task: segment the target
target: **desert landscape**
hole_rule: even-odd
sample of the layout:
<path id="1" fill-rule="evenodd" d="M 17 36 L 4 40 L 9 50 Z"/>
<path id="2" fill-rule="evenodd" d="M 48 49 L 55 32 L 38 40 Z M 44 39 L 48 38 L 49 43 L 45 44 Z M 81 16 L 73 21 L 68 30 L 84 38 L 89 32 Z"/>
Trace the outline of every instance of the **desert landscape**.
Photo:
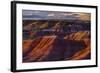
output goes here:
<path id="1" fill-rule="evenodd" d="M 63 18 L 65 19 L 58 18 L 57 20 L 56 18 L 48 19 L 49 17 L 46 19 L 40 19 L 36 20 L 32 19 L 33 20 L 27 19 L 23 19 L 23 41 L 22 45 L 23 45 L 22 51 L 23 63 L 36 62 L 54 61 L 59 61 L 76 60 L 82 60 L 91 59 L 91 28 L 90 18 L 90 14 L 77 13 L 80 14 L 78 15 L 73 14 L 75 13 L 70 13 L 74 16 L 78 16 L 80 15 L 80 17 L 75 19 L 69 19 Z M 48 12 L 49 16 L 51 15 Z M 69 18 L 68 16 L 67 14 L 67 18 Z"/>

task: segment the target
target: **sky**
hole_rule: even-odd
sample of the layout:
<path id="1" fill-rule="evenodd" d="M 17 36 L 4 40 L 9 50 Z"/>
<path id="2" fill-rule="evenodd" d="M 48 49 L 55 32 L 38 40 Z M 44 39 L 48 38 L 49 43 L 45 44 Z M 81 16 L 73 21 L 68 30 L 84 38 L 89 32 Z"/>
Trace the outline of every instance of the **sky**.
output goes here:
<path id="1" fill-rule="evenodd" d="M 78 12 L 65 12 L 51 11 L 46 11 L 32 10 L 23 10 L 22 12 L 22 16 L 23 20 L 44 20 L 57 19 L 70 20 L 90 20 L 91 18 L 91 14 L 89 13 L 84 13 L 80 12 L 82 13 Z"/>

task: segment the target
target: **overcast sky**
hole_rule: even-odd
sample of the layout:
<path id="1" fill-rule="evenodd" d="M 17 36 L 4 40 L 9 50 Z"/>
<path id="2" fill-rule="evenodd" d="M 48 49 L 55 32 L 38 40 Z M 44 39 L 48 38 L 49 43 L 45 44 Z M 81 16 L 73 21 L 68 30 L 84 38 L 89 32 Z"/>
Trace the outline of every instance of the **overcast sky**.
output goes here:
<path id="1" fill-rule="evenodd" d="M 86 13 L 72 12 L 65 12 L 51 11 L 46 11 L 32 10 L 23 10 L 22 13 L 23 20 L 43 20 L 54 19 L 58 19 L 71 20 L 90 20 L 90 15 L 91 17 L 90 13 Z"/>

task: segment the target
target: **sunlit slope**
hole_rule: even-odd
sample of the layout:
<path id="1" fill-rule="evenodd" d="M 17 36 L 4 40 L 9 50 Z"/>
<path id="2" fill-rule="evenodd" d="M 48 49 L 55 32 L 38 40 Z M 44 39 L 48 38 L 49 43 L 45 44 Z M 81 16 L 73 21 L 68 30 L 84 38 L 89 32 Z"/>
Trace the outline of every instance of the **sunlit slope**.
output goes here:
<path id="1" fill-rule="evenodd" d="M 23 55 L 31 51 L 33 48 L 34 47 L 41 41 L 41 38 L 37 38 L 39 39 L 29 40 L 24 40 L 23 43 Z"/>
<path id="2" fill-rule="evenodd" d="M 70 59 L 74 60 L 78 60 L 83 59 L 86 57 L 90 56 L 91 50 L 91 42 L 90 37 L 91 39 L 90 34 L 90 32 L 84 31 L 79 31 L 81 32 L 73 33 L 70 35 L 65 37 L 65 39 L 67 39 L 79 41 L 83 41 L 85 43 L 86 47 L 79 51 L 74 54 Z M 66 59 L 67 59 L 67 58 L 66 57 Z"/>
<path id="3" fill-rule="evenodd" d="M 38 42 L 34 43 L 30 43 L 34 45 L 34 44 L 38 44 L 34 47 L 32 46 L 30 47 L 33 47 L 31 51 L 24 57 L 25 62 L 30 61 L 28 62 L 33 61 L 39 61 L 48 55 L 50 51 L 52 48 L 51 48 L 53 44 L 53 42 L 54 42 L 56 37 L 51 38 L 46 36 L 42 37 L 41 39 L 37 39 L 37 40 L 41 40 L 41 41 L 37 43 Z"/>

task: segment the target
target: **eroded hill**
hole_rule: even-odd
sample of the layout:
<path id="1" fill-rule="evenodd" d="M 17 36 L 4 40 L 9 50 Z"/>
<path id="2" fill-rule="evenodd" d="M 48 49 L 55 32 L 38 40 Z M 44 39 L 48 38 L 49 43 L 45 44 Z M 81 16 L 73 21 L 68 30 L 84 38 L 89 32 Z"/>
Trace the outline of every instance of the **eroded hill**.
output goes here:
<path id="1" fill-rule="evenodd" d="M 91 58 L 90 54 L 91 49 L 90 45 L 91 46 L 90 36 L 90 32 L 86 31 L 81 31 L 73 33 L 72 33 L 68 35 L 68 34 L 62 38 L 58 38 L 60 37 L 56 35 L 46 36 L 47 35 L 40 37 L 35 38 L 37 39 L 31 40 L 23 40 L 23 62 L 33 62 L 48 61 L 59 61 L 63 60 L 61 61 L 66 60 L 78 60 L 89 59 Z"/>

